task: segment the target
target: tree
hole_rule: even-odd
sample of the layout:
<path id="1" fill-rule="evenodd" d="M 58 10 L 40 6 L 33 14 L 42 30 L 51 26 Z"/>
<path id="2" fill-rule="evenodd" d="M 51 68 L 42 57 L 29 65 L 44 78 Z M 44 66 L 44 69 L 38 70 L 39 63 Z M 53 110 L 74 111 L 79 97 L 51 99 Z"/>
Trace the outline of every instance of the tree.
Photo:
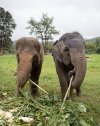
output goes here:
<path id="1" fill-rule="evenodd" d="M 5 9 L 0 7 L 0 54 L 4 53 L 4 51 L 9 49 L 11 47 L 12 43 L 11 37 L 14 29 L 15 29 L 16 25 L 13 18 L 12 17 L 12 16 L 9 12 L 4 10 Z"/>
<path id="2" fill-rule="evenodd" d="M 55 18 L 51 17 L 52 18 L 48 17 L 48 15 L 47 14 L 43 14 L 41 19 L 40 20 L 40 21 L 35 20 L 34 18 L 30 18 L 29 22 L 28 20 L 29 27 L 28 25 L 27 29 L 30 29 L 30 34 L 34 34 L 38 39 L 41 39 L 42 44 L 44 48 L 45 54 L 47 52 L 48 48 L 48 42 L 49 40 L 53 40 L 53 37 L 58 34 L 60 33 L 55 29 L 55 26 L 53 26 L 53 19 Z"/>

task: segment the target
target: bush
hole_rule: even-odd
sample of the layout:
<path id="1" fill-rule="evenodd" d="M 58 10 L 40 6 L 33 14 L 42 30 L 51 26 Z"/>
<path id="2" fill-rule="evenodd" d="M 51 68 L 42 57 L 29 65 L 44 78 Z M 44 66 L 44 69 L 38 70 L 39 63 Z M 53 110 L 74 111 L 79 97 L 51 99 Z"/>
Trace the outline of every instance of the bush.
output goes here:
<path id="1" fill-rule="evenodd" d="M 97 54 L 100 54 L 100 47 L 98 47 L 96 51 Z"/>

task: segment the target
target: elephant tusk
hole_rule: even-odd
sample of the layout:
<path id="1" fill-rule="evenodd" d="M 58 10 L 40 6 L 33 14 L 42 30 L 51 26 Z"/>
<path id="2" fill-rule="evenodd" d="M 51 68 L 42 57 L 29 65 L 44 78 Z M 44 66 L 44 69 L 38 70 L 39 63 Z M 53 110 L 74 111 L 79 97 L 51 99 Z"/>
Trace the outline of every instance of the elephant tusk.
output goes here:
<path id="1" fill-rule="evenodd" d="M 47 92 L 42 88 L 36 84 L 36 83 L 29 79 L 29 81 L 40 89 L 47 94 L 49 93 Z"/>

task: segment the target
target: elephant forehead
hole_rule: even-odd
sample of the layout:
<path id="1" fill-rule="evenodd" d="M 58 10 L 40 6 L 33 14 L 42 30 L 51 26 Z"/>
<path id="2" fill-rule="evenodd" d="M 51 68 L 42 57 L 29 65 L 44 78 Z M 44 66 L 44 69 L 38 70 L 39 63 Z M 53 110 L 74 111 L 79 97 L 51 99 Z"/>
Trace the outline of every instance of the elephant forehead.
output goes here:
<path id="1" fill-rule="evenodd" d="M 71 54 L 72 52 L 74 55 L 78 54 L 76 55 L 85 54 L 85 50 L 82 48 L 69 48 Z"/>
<path id="2" fill-rule="evenodd" d="M 84 41 L 79 39 L 72 39 L 74 40 L 70 40 L 69 43 L 69 47 L 72 48 L 81 49 L 85 48 Z"/>
<path id="3" fill-rule="evenodd" d="M 24 52 L 23 52 L 19 55 L 21 59 L 28 59 L 32 58 L 32 55 L 28 53 Z"/>

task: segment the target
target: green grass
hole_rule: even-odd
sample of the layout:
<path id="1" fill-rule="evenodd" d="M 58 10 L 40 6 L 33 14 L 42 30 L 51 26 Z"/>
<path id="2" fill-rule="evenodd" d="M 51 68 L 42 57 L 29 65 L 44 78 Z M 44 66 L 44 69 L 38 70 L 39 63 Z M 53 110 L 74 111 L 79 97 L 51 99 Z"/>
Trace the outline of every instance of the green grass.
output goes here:
<path id="1" fill-rule="evenodd" d="M 88 110 L 86 114 L 84 116 L 83 114 L 83 119 L 88 123 L 95 126 L 99 126 L 100 120 L 100 55 L 96 55 L 96 54 L 94 55 L 89 55 L 87 66 L 87 71 L 85 79 L 82 85 L 82 95 L 80 98 L 75 96 L 75 93 L 73 93 L 73 101 L 70 105 L 71 107 L 71 104 L 81 103 L 81 102 L 88 106 Z M 57 101 L 54 100 L 55 102 L 53 105 L 51 104 L 52 100 L 48 102 L 47 98 L 48 99 L 47 95 L 45 99 L 45 95 L 41 96 L 43 102 L 41 102 L 37 99 L 36 98 L 36 102 L 40 102 L 39 105 L 41 104 L 43 105 L 45 104 L 45 108 L 48 106 L 48 103 L 52 106 L 50 106 L 53 110 L 58 109 L 54 106 L 60 107 L 61 103 L 61 95 L 59 81 L 56 72 L 55 67 L 52 56 L 49 55 L 45 56 L 42 70 L 40 78 L 40 86 L 48 92 L 54 94 L 51 96 L 57 98 Z M 5 104 L 7 100 L 13 96 L 15 99 L 16 93 L 16 86 L 17 88 L 16 80 L 16 76 L 14 76 L 14 72 L 16 72 L 17 62 L 16 64 L 16 59 L 15 55 L 2 55 L 4 56 L 0 56 L 0 99 L 1 101 L 4 100 Z M 19 105 L 21 105 L 21 100 L 17 99 L 17 97 L 15 101 L 11 100 L 12 104 L 10 103 L 8 106 L 3 103 L 1 106 L 3 110 L 4 108 L 5 110 L 13 107 L 13 108 Z M 26 91 L 27 93 L 29 88 L 28 83 L 27 84 L 25 87 L 24 94 Z M 3 92 L 4 93 L 7 92 L 7 96 L 3 96 Z M 92 118 L 94 123 L 91 122 Z M 26 105 L 26 102 L 27 100 L 24 101 Z M 42 91 L 39 92 L 42 94 Z M 59 103 L 57 105 L 56 101 L 57 102 Z M 49 99 L 53 99 L 51 98 L 49 98 Z M 24 114 L 22 113 L 21 113 L 22 115 Z M 67 102 L 66 105 L 68 104 Z M 27 114 L 27 109 L 26 112 Z M 51 113 L 53 114 L 52 111 Z M 60 98 L 60 102 L 59 100 Z M 18 100 L 18 102 L 16 101 Z M 42 103 L 44 102 L 44 104 Z M 40 126 L 42 126 L 41 124 Z M 64 126 L 63 124 L 62 126 Z M 85 126 L 84 124 L 83 126 Z M 67 110 L 67 107 L 66 108 Z M 45 103 L 46 102 L 46 104 Z M 46 105 L 47 104 L 47 106 Z"/>
<path id="2" fill-rule="evenodd" d="M 16 88 L 15 90 L 16 84 L 16 77 L 14 76 L 14 72 L 16 72 L 16 61 L 15 56 L 11 55 L 3 55 L 5 56 L 0 56 L 0 90 L 3 92 L 9 92 L 7 93 L 15 92 Z"/>

